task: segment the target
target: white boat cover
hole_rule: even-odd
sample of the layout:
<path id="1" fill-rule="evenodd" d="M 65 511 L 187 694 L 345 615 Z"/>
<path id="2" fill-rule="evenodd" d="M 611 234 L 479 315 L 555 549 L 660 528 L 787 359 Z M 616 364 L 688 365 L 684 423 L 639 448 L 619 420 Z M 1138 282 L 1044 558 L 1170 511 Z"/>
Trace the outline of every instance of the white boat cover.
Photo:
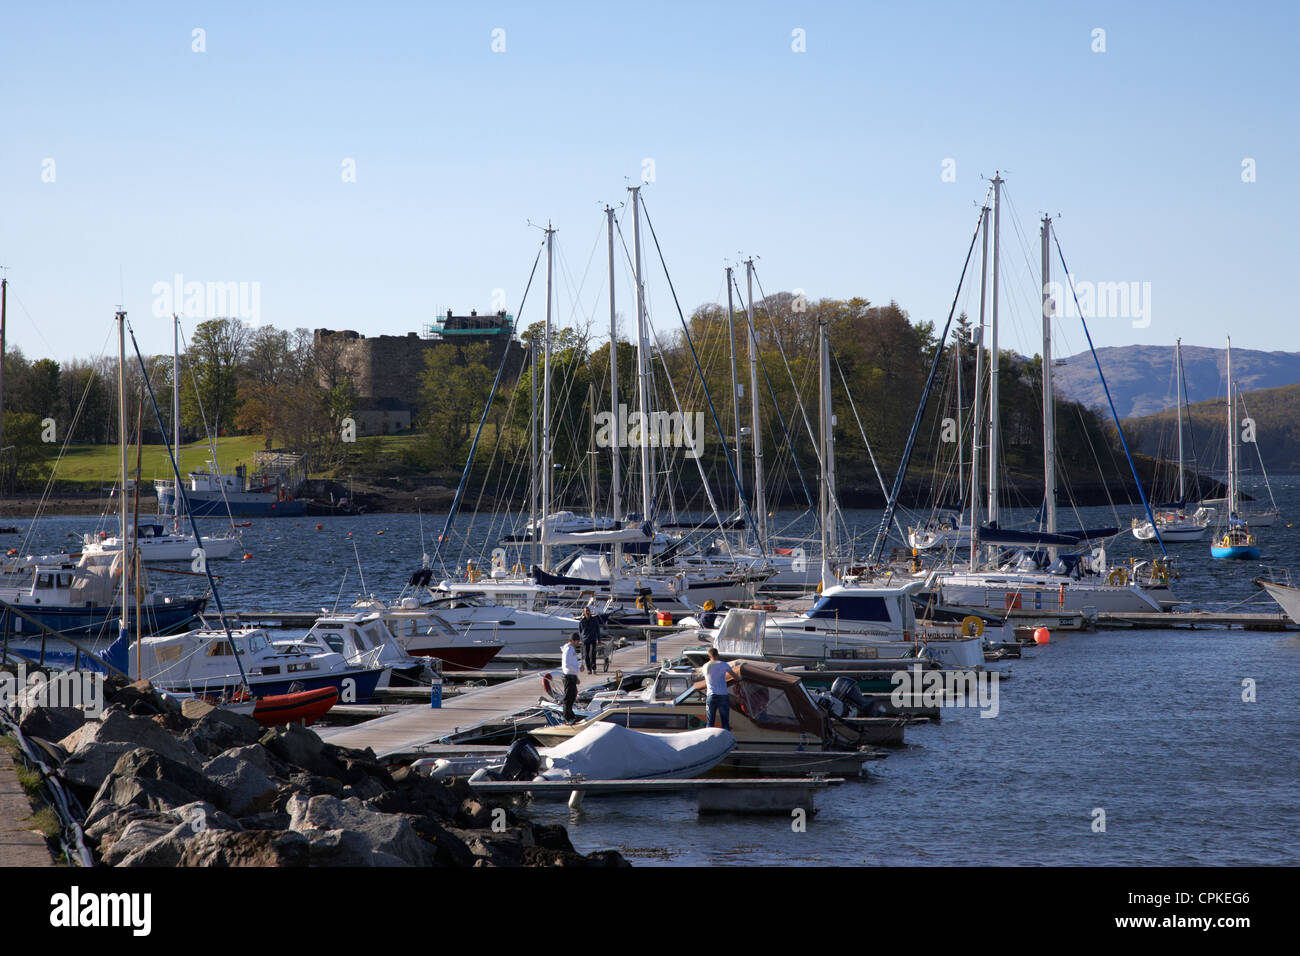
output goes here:
<path id="1" fill-rule="evenodd" d="M 587 780 L 605 780 L 695 777 L 714 767 L 735 747 L 735 738 L 730 731 L 714 728 L 667 734 L 644 733 L 602 720 L 563 743 L 540 751 L 545 769 L 534 779 L 563 780 L 581 773 Z"/>

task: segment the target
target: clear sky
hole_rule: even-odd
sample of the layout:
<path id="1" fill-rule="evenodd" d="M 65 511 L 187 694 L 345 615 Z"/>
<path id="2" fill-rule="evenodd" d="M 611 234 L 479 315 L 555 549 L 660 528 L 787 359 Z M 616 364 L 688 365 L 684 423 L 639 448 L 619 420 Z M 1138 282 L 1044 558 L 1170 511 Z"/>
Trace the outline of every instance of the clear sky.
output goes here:
<path id="1" fill-rule="evenodd" d="M 653 160 L 645 197 L 685 310 L 723 298 L 722 265 L 753 253 L 765 290 L 899 302 L 915 320 L 945 318 L 989 175 L 1001 168 L 1023 239 L 1004 222 L 1009 318 L 1003 345 L 1038 352 L 1032 296 L 1039 213 L 1052 212 L 1070 266 L 1080 280 L 1150 283 L 1149 326 L 1116 317 L 1093 321 L 1096 344 L 1219 344 L 1229 330 L 1240 347 L 1300 350 L 1291 294 L 1300 250 L 1299 3 L 1072 3 L 104 3 L 7 3 L 0 25 L 0 260 L 10 277 L 9 340 L 30 355 L 62 359 L 99 353 L 118 302 L 126 307 L 147 351 L 170 350 L 169 320 L 154 316 L 156 282 L 257 283 L 260 320 L 281 327 L 352 328 L 367 334 L 415 332 L 439 310 L 490 310 L 496 288 L 514 312 L 541 236 L 533 224 L 554 220 L 566 275 L 561 318 L 596 249 L 577 309 L 604 322 L 601 204 L 619 201 Z M 650 290 L 659 328 L 675 322 L 665 285 Z M 1083 348 L 1077 320 L 1061 332 L 1060 352 Z M 1245 159 L 1254 160 L 1254 182 L 1242 182 Z M 523 321 L 540 317 L 533 299 Z"/>

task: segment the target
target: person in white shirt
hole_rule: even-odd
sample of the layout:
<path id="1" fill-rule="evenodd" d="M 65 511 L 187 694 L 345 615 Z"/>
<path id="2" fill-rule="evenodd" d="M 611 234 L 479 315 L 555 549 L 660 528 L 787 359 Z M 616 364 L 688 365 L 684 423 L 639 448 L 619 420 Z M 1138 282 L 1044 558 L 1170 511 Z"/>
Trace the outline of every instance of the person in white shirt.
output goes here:
<path id="1" fill-rule="evenodd" d="M 709 661 L 703 668 L 706 682 L 706 725 L 713 728 L 715 716 L 720 716 L 722 729 L 729 730 L 729 699 L 726 681 L 728 676 L 735 676 L 734 670 L 725 662 L 720 660 L 716 648 L 710 647 L 708 651 Z"/>
<path id="2" fill-rule="evenodd" d="M 578 651 L 580 641 L 578 633 L 573 633 L 566 644 L 562 645 L 562 669 L 564 677 L 564 719 L 569 723 L 577 720 L 572 707 L 576 700 L 581 664 Z"/>

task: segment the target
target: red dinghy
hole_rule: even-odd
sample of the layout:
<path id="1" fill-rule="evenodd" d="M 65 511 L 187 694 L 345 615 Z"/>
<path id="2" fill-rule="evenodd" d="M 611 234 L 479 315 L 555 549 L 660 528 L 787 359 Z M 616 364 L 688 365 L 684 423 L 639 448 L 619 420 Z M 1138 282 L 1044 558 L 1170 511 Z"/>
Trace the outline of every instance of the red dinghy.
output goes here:
<path id="1" fill-rule="evenodd" d="M 266 727 L 297 723 L 309 725 L 329 711 L 338 701 L 339 693 L 336 687 L 325 687 L 317 689 L 287 694 L 258 697 L 252 714 L 253 718 Z"/>

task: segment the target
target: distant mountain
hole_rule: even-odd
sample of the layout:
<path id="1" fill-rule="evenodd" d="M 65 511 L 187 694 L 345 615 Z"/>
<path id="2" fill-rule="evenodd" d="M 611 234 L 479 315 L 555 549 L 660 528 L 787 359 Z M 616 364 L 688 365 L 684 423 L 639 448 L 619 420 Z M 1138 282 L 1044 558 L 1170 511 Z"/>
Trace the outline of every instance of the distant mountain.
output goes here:
<path id="1" fill-rule="evenodd" d="M 1175 407 L 1174 346 L 1132 346 L 1099 348 L 1097 353 L 1120 418 L 1146 415 Z M 1300 352 L 1270 352 L 1233 348 L 1233 379 L 1241 392 L 1300 383 Z M 1188 400 L 1193 403 L 1223 397 L 1225 393 L 1225 349 L 1183 345 L 1182 354 Z M 1090 354 L 1085 352 L 1065 359 L 1065 364 L 1054 369 L 1054 381 L 1060 394 L 1090 407 L 1106 408 L 1106 399 Z"/>
<path id="2" fill-rule="evenodd" d="M 1244 430 L 1240 420 L 1248 416 L 1254 420 L 1258 452 L 1248 444 L 1240 444 L 1242 473 L 1258 473 L 1260 456 L 1269 473 L 1300 473 L 1300 383 L 1239 394 L 1238 415 L 1238 437 Z M 1221 473 L 1226 466 L 1226 405 L 1223 398 L 1188 405 L 1184 422 L 1185 460 L 1188 466 L 1204 472 Z M 1173 408 L 1155 414 L 1125 420 L 1124 429 L 1133 451 L 1168 460 L 1176 459 L 1177 414 Z M 1253 353 L 1257 355 L 1292 357 L 1287 353 Z M 1234 381 L 1237 374 L 1237 352 L 1233 350 Z"/>

